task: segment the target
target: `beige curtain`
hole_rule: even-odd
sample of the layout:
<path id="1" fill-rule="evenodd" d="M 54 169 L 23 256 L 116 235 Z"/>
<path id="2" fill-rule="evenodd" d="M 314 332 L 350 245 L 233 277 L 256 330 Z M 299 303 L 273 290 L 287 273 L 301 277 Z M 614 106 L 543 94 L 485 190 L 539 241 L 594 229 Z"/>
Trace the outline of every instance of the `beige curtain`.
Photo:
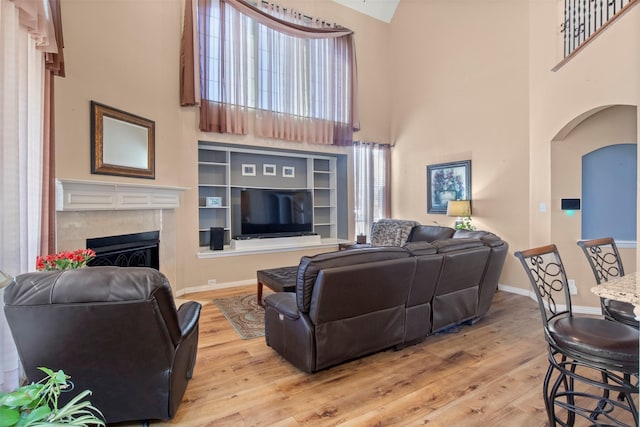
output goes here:
<path id="1" fill-rule="evenodd" d="M 391 162 L 390 155 L 390 145 L 356 141 L 353 145 L 354 173 L 355 189 L 354 193 L 355 205 L 355 223 L 356 235 L 369 235 L 374 222 L 382 218 L 390 218 L 391 214 L 390 179 L 391 175 L 390 166 Z"/>
<path id="2" fill-rule="evenodd" d="M 200 105 L 200 84 L 199 61 L 199 47 L 198 36 L 194 23 L 197 19 L 197 9 L 194 5 L 192 0 L 185 0 L 185 13 L 180 55 L 180 105 L 187 106 Z"/>
<path id="3" fill-rule="evenodd" d="M 357 89 L 357 72 L 353 34 L 351 30 L 314 19 L 292 10 L 261 1 L 257 7 L 243 0 L 198 0 L 197 12 L 193 11 L 195 4 L 187 0 L 182 44 L 181 69 L 181 105 L 197 105 L 196 66 L 192 73 L 193 54 L 202 56 L 201 69 L 200 129 L 204 131 L 245 134 L 249 131 L 250 108 L 255 111 L 254 131 L 257 136 L 315 143 L 348 145 L 352 143 L 353 131 L 359 128 L 356 97 Z M 259 41 L 257 46 L 250 45 L 246 35 L 252 32 Z M 198 42 L 194 42 L 188 31 L 196 32 L 200 35 Z M 197 16 L 197 25 L 193 25 L 193 15 Z"/>

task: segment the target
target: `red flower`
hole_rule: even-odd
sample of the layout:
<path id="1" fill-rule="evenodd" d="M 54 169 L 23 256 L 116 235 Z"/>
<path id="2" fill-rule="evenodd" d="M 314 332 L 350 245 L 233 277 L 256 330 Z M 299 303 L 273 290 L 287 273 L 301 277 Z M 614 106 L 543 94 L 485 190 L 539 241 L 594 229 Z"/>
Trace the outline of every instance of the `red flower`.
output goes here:
<path id="1" fill-rule="evenodd" d="M 36 268 L 38 271 L 45 270 L 62 270 L 80 268 L 86 266 L 86 264 L 96 256 L 95 252 L 91 249 L 79 249 L 74 251 L 64 251 L 54 254 L 50 254 L 43 257 L 39 255 L 36 259 Z"/>

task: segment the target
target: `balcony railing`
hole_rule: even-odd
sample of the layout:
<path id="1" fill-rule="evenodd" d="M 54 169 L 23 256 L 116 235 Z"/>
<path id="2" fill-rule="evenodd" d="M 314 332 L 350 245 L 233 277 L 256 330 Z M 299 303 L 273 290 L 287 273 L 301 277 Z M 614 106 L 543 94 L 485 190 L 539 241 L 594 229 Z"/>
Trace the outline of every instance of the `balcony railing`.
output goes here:
<path id="1" fill-rule="evenodd" d="M 640 0 L 564 0 L 564 19 L 561 25 L 561 31 L 564 36 L 564 57 L 567 58 L 584 43 L 589 40 L 603 29 L 611 22 L 625 12 L 632 6 Z"/>

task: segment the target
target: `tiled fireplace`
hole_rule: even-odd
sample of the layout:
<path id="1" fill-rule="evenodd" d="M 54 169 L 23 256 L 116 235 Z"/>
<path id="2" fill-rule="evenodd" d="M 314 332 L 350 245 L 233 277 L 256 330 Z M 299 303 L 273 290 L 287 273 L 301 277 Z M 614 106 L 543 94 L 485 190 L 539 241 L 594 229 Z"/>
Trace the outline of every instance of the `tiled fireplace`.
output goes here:
<path id="1" fill-rule="evenodd" d="M 146 267 L 159 269 L 159 230 L 152 231 L 87 239 L 86 247 L 95 251 L 96 255 L 88 264 L 90 266 L 109 266 L 132 267 Z"/>
<path id="2" fill-rule="evenodd" d="M 73 250 L 86 247 L 87 239 L 154 231 L 159 230 L 159 270 L 166 275 L 172 285 L 175 286 L 176 274 L 176 233 L 174 209 L 179 206 L 179 194 L 184 188 L 145 185 L 117 184 L 93 181 L 58 180 L 56 192 L 57 250 Z"/>

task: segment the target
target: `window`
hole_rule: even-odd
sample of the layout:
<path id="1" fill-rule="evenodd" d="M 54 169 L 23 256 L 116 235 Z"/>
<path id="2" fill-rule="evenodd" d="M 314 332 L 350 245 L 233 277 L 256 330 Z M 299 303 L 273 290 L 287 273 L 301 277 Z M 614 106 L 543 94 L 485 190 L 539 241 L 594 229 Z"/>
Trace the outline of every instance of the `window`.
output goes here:
<path id="1" fill-rule="evenodd" d="M 363 142 L 355 142 L 353 148 L 355 183 L 355 227 L 356 235 L 369 235 L 373 223 L 381 218 L 388 218 L 390 214 L 389 180 L 390 172 L 390 149 L 388 144 L 379 144 Z"/>
<path id="2" fill-rule="evenodd" d="M 207 2 L 207 10 L 198 9 L 199 52 L 201 59 L 201 106 L 200 129 L 205 131 L 224 132 L 243 134 L 248 133 L 248 111 L 252 111 L 254 133 L 258 136 L 288 140 L 341 145 L 351 145 L 353 132 L 358 128 L 355 106 L 356 78 L 355 49 L 351 30 L 342 27 L 332 26 L 283 8 L 261 2 L 255 7 L 233 0 Z"/>

